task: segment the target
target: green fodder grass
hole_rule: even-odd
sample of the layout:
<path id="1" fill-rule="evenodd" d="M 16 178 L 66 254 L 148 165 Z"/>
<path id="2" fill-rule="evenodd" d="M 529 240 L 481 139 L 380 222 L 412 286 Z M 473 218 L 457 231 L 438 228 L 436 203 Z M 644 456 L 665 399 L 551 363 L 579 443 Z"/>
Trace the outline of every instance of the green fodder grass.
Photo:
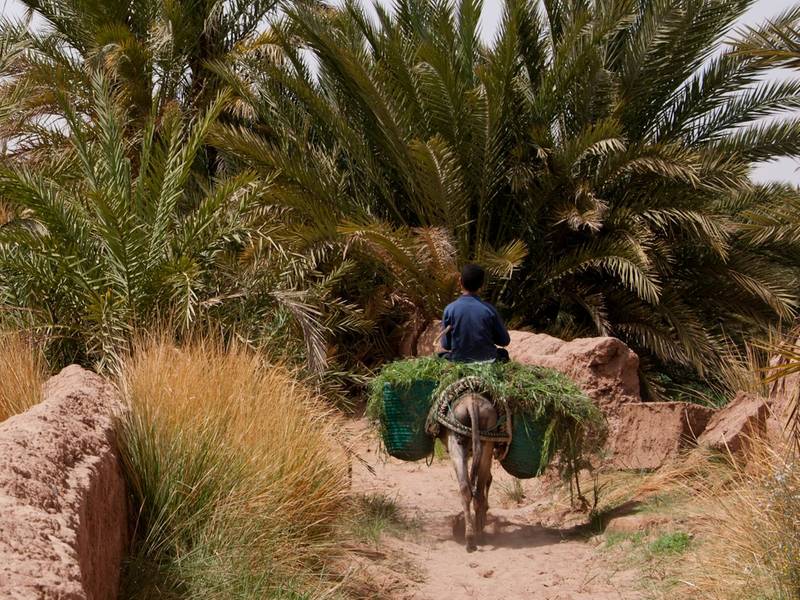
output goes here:
<path id="1" fill-rule="evenodd" d="M 570 415 L 579 420 L 602 419 L 600 412 L 573 381 L 568 377 L 552 369 L 511 362 L 507 363 L 456 363 L 436 357 L 424 357 L 397 361 L 385 365 L 377 377 L 371 383 L 367 415 L 373 418 L 379 418 L 382 410 L 382 396 L 384 383 L 389 383 L 396 386 L 411 385 L 414 381 L 426 379 L 439 382 L 435 395 L 459 379 L 469 376 L 479 376 L 493 395 L 504 399 L 512 412 L 539 416 L 550 410 Z"/>
<path id="2" fill-rule="evenodd" d="M 137 512 L 135 548 L 127 573 L 127 598 L 151 598 L 156 589 L 161 597 L 190 598 L 254 598 L 313 597 L 326 597 L 334 585 L 319 574 L 338 554 L 338 523 L 346 506 L 347 474 L 346 458 L 332 439 L 331 412 L 283 367 L 265 365 L 259 357 L 241 348 L 225 348 L 214 342 L 202 341 L 180 348 L 159 340 L 142 344 L 124 367 L 121 386 L 130 410 L 121 423 L 122 454 Z"/>
<path id="3" fill-rule="evenodd" d="M 763 442 L 754 440 L 750 445 L 746 461 L 733 465 L 733 475 L 721 485 L 706 485 L 699 493 L 708 512 L 700 532 L 703 542 L 697 553 L 693 568 L 682 576 L 699 597 L 720 600 L 787 600 L 800 598 L 800 466 L 795 455 L 788 454 L 785 449 L 776 450 Z"/>
<path id="4" fill-rule="evenodd" d="M 396 387 L 409 386 L 416 381 L 425 380 L 438 381 L 438 386 L 434 394 L 435 399 L 447 386 L 464 377 L 479 376 L 493 397 L 504 400 L 513 415 L 526 414 L 536 419 L 544 418 L 548 423 L 543 446 L 545 461 L 556 455 L 561 460 L 562 474 L 571 474 L 587 466 L 584 456 L 599 450 L 605 441 L 607 430 L 604 415 L 570 378 L 552 369 L 515 363 L 455 363 L 434 356 L 397 361 L 386 365 L 370 384 L 370 392 L 366 415 L 380 426 L 384 421 L 383 394 L 384 384 L 388 383 Z"/>
<path id="5" fill-rule="evenodd" d="M 13 415 L 23 412 L 41 401 L 42 386 L 46 377 L 45 361 L 42 355 L 22 333 L 16 332 L 0 332 L 0 422 Z"/>

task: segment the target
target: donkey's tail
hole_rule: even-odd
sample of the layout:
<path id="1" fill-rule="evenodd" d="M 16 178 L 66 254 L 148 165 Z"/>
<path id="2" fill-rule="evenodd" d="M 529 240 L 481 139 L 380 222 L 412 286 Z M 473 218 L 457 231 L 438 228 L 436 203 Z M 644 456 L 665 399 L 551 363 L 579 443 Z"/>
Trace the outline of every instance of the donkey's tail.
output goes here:
<path id="1" fill-rule="evenodd" d="M 469 484 L 473 498 L 477 495 L 477 478 L 480 463 L 482 446 L 480 438 L 479 421 L 479 410 L 478 405 L 479 399 L 477 395 L 473 395 L 469 398 L 468 409 L 468 413 L 470 418 L 473 460 L 469 475 Z"/>

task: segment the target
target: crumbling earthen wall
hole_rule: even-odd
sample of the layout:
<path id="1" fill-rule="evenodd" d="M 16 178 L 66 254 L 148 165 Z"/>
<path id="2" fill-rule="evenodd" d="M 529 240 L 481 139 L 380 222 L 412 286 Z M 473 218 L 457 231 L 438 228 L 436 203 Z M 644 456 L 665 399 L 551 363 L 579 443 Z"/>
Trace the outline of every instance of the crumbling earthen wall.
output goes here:
<path id="1" fill-rule="evenodd" d="M 128 546 L 127 493 L 115 442 L 113 417 L 121 408 L 115 389 L 98 376 L 77 366 L 69 366 L 45 384 L 44 401 L 26 412 L 0 423 L 0 598 L 16 599 L 102 600 L 116 598 L 119 590 L 121 563 Z"/>

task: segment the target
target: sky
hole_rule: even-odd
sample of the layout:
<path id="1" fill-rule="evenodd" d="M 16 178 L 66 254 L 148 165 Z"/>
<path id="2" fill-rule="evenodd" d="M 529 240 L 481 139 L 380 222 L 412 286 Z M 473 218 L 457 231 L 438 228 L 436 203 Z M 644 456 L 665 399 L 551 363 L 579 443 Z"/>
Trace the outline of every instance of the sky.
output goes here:
<path id="1" fill-rule="evenodd" d="M 783 158 L 757 167 L 752 174 L 753 179 L 760 181 L 790 180 L 800 185 L 800 160 L 792 158 Z M 752 8 L 744 15 L 739 25 L 744 26 L 757 24 L 797 4 L 795 0 L 758 0 Z M 484 0 L 484 7 L 481 22 L 481 34 L 486 41 L 491 40 L 498 27 L 501 17 L 503 4 L 502 0 Z M 3 16 L 20 18 L 24 13 L 21 6 L 17 0 L 0 0 Z M 773 77 L 778 78 L 782 77 L 781 71 L 776 71 Z M 372 0 L 360 0 L 367 5 L 371 4 Z M 390 4 L 390 0 L 378 0 L 384 4 Z"/>

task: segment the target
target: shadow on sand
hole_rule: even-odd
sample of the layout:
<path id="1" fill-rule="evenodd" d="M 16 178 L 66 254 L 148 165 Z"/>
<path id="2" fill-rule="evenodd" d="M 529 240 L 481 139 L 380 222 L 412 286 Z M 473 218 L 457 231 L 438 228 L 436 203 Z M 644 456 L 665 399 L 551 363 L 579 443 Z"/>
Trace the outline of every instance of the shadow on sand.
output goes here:
<path id="1" fill-rule="evenodd" d="M 513 549 L 534 548 L 557 544 L 564 540 L 582 538 L 602 532 L 608 523 L 613 518 L 636 513 L 641 505 L 637 502 L 629 502 L 612 510 L 589 519 L 586 523 L 568 527 L 550 527 L 540 524 L 530 524 L 520 523 L 502 516 L 493 515 L 490 511 L 487 520 L 487 524 L 480 545 L 489 548 L 509 548 Z M 441 531 L 436 536 L 440 541 L 453 540 L 463 544 L 465 540 L 465 531 L 463 513 L 458 513 L 448 517 L 453 531 Z"/>

